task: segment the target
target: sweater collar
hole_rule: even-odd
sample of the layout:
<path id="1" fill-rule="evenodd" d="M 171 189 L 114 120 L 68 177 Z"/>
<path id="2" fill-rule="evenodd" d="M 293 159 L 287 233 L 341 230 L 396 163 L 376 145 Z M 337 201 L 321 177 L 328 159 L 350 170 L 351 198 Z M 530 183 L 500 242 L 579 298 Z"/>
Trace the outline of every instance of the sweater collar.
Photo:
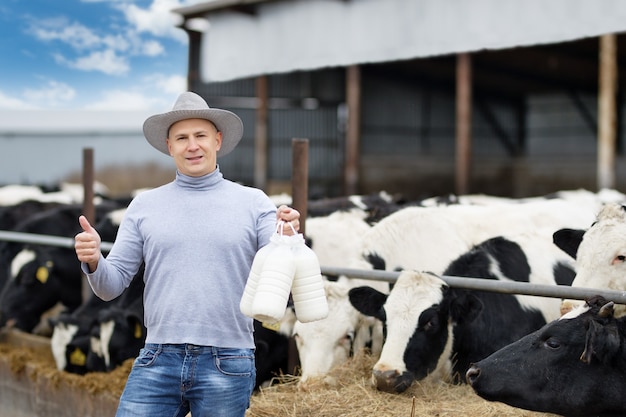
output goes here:
<path id="1" fill-rule="evenodd" d="M 186 189 L 199 190 L 207 190 L 215 187 L 223 178 L 223 176 L 219 169 L 219 164 L 214 171 L 210 173 L 203 176 L 197 177 L 188 176 L 176 171 L 175 184 L 182 188 Z"/>

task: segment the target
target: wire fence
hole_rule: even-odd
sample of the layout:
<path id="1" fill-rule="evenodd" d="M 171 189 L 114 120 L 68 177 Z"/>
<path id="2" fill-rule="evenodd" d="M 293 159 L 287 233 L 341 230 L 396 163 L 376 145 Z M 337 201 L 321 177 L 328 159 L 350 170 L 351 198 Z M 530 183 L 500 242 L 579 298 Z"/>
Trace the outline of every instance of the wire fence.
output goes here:
<path id="1" fill-rule="evenodd" d="M 626 304 L 626 291 L 620 291 L 604 289 L 574 287 L 559 285 L 545 285 L 522 282 L 451 276 L 444 275 L 440 278 L 451 287 L 500 293 L 539 296 L 545 297 L 583 300 L 592 296 L 599 295 L 618 304 Z M 392 283 L 396 281 L 400 273 L 396 271 L 366 270 L 323 266 L 321 266 L 321 271 L 324 275 L 339 276 L 369 280 L 385 281 Z M 6 231 L 0 231 L 0 240 L 73 248 L 74 244 L 74 238 Z M 101 242 L 101 249 L 104 253 L 110 251 L 113 243 L 107 242 Z"/>

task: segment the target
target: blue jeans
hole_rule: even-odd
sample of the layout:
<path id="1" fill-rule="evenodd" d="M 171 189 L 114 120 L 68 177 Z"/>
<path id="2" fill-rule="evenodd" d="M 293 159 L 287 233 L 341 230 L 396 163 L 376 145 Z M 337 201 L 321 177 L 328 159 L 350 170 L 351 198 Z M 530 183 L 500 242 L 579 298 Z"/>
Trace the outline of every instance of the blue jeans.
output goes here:
<path id="1" fill-rule="evenodd" d="M 225 348 L 184 344 L 146 344 L 141 350 L 134 363 L 121 397 L 116 417 L 183 417 L 190 411 L 194 417 L 243 417 L 249 405 L 255 382 L 256 373 L 253 349 Z"/>

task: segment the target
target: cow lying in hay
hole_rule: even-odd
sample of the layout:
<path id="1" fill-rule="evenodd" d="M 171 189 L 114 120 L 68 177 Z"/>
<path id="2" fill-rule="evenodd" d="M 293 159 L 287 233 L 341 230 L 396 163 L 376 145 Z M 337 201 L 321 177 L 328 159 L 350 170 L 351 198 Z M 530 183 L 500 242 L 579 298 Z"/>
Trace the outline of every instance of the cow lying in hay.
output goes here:
<path id="1" fill-rule="evenodd" d="M 523 409 L 560 414 L 570 417 L 597 416 L 626 416 L 626 353 L 624 347 L 626 335 L 626 318 L 614 318 L 613 302 L 608 303 L 601 297 L 594 297 L 581 306 L 537 331 L 501 349 L 470 367 L 466 374 L 467 381 L 479 396 L 491 401 L 498 401 Z"/>

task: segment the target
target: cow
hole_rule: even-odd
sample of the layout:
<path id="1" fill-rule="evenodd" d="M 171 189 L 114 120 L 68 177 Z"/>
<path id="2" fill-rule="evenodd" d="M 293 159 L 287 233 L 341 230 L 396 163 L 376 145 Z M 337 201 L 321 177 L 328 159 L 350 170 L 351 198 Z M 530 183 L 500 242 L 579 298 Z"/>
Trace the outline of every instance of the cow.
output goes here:
<path id="1" fill-rule="evenodd" d="M 128 286 L 120 296 L 110 301 L 103 301 L 92 293 L 90 298 L 74 311 L 62 314 L 52 319 L 53 329 L 51 340 L 51 348 L 58 369 L 80 374 L 96 371 L 110 371 L 127 359 L 136 356 L 144 342 L 146 332 L 143 323 L 143 265 Z"/>
<path id="2" fill-rule="evenodd" d="M 553 242 L 567 253 L 576 258 L 576 265 L 577 273 L 572 283 L 573 287 L 581 287 L 618 290 L 622 291 L 626 290 L 626 206 L 616 203 L 607 204 L 601 209 L 592 225 L 586 229 L 576 228 L 564 228 L 557 231 L 553 234 Z M 561 313 L 563 314 L 584 303 L 583 301 L 566 299 L 561 303 Z M 615 316 L 621 316 L 626 314 L 626 306 L 615 305 Z"/>
<path id="3" fill-rule="evenodd" d="M 108 303 L 93 294 L 86 302 L 70 313 L 64 312 L 55 317 L 49 319 L 52 329 L 52 334 L 50 342 L 52 352 L 57 368 L 57 369 L 82 375 L 86 373 L 90 370 L 87 364 L 87 359 L 90 349 L 91 342 L 90 338 L 92 329 L 96 322 L 98 312 L 105 307 Z"/>
<path id="4" fill-rule="evenodd" d="M 569 417 L 622 416 L 626 413 L 626 317 L 614 318 L 613 302 L 608 302 L 600 297 L 593 297 L 584 305 L 580 306 L 558 319 L 547 324 L 540 329 L 504 347 L 472 365 L 466 373 L 467 382 L 478 396 L 490 401 L 499 401 L 518 408 L 542 412 L 553 413 Z"/>
<path id="5" fill-rule="evenodd" d="M 383 322 L 386 336 L 380 358 L 373 368 L 373 380 L 377 388 L 384 391 L 398 393 L 407 389 L 413 382 L 427 377 L 461 383 L 469 365 L 502 347 L 541 327 L 545 323 L 559 317 L 559 300 L 542 297 L 522 296 L 451 288 L 435 273 L 404 269 L 400 274 L 388 296 L 367 286 L 350 289 L 349 296 L 351 304 L 362 313 L 377 318 Z M 485 240 L 451 262 L 442 275 L 518 281 L 565 286 L 575 277 L 574 260 L 541 236 L 527 234 L 513 237 L 500 236 Z"/>
<path id="6" fill-rule="evenodd" d="M 519 204 L 501 204 L 490 206 L 455 205 L 439 207 L 405 207 L 384 218 L 376 224 L 364 235 L 359 257 L 371 263 L 374 258 L 384 261 L 387 270 L 411 269 L 426 270 L 441 274 L 450 262 L 484 240 L 504 234 L 517 235 L 530 231 L 536 235 L 543 235 L 549 242 L 554 231 L 562 227 L 583 227 L 593 221 L 595 215 L 589 208 L 576 206 L 562 200 L 555 199 Z"/>
<path id="7" fill-rule="evenodd" d="M 32 332 L 45 312 L 60 303 L 70 312 L 82 305 L 82 274 L 73 248 L 20 243 L 16 242 L 2 242 L 0 253 L 0 283 L 2 287 L 0 294 L 0 327 L 14 327 L 26 332 Z M 82 211 L 82 206 L 72 205 L 64 205 L 35 214 L 17 225 L 13 231 L 19 232 L 68 237 L 73 237 L 80 229 L 76 220 Z M 115 203 L 99 205 L 96 208 L 96 218 L 99 222 L 105 215 L 118 207 Z"/>
<path id="8" fill-rule="evenodd" d="M 362 314 L 351 305 L 348 298 L 348 291 L 355 286 L 364 285 L 366 281 L 340 277 L 338 281 L 325 281 L 325 289 L 329 310 L 328 316 L 320 320 L 304 323 L 296 321 L 293 328 L 293 335 L 295 339 L 300 361 L 300 378 L 298 383 L 300 387 L 304 387 L 309 379 L 315 377 L 325 377 L 329 371 L 333 368 L 343 363 L 360 350 L 367 348 L 371 354 L 378 356 L 382 348 L 382 324 L 377 320 Z M 388 284 L 380 282 L 377 287 L 382 291 L 388 292 Z M 332 379 L 326 377 L 326 383 L 332 383 Z M 368 282 L 369 285 L 378 285 L 373 282 Z"/>
<path id="9" fill-rule="evenodd" d="M 279 324 L 269 325 L 253 319 L 254 330 L 255 352 L 256 378 L 254 390 L 257 391 L 263 386 L 271 384 L 272 379 L 280 376 L 289 373 L 289 335 L 292 330 L 281 329 Z"/>

